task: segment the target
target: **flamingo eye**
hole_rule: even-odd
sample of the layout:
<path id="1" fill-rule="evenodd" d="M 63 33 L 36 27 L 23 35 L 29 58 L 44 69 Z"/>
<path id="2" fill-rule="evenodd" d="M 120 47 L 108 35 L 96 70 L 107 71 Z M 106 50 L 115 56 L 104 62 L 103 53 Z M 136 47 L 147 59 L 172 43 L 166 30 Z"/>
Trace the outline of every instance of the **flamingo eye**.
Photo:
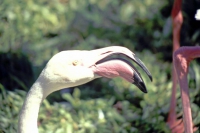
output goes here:
<path id="1" fill-rule="evenodd" d="M 77 66 L 78 65 L 78 61 L 76 60 L 72 62 L 73 66 Z"/>

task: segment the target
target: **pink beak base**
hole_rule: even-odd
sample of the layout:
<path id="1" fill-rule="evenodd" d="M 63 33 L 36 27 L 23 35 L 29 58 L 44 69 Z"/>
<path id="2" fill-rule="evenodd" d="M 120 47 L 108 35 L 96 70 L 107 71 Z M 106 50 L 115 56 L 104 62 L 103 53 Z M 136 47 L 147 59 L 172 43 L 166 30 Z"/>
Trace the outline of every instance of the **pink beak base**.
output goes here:
<path id="1" fill-rule="evenodd" d="M 92 68 L 95 74 L 96 74 L 103 77 L 112 78 L 117 77 L 121 77 L 127 81 L 134 84 L 135 85 L 139 88 L 142 92 L 147 93 L 147 90 L 142 78 L 140 75 L 140 74 L 132 64 L 128 61 L 124 59 L 118 58 L 113 58 L 115 59 L 110 59 L 102 61 L 98 63 L 94 66 Z M 137 64 L 141 62 L 142 61 L 138 62 L 137 63 Z"/>

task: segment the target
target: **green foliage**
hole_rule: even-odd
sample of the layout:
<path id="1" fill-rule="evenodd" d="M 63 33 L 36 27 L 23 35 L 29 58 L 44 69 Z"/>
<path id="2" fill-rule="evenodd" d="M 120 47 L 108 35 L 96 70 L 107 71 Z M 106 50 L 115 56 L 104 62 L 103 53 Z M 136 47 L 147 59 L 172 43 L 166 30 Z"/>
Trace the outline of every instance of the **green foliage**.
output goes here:
<path id="1" fill-rule="evenodd" d="M 20 107 L 22 107 L 23 99 L 25 97 L 25 93 L 24 91 L 16 90 L 16 92 L 9 92 L 5 91 L 5 90 L 1 83 L 0 86 L 0 118 L 1 116 L 0 123 L 0 132 L 4 132 L 6 133 L 11 132 L 9 133 L 16 132 L 18 119 L 19 115 Z"/>
<path id="2" fill-rule="evenodd" d="M 29 55 L 31 60 L 34 64 L 41 65 L 46 60 L 47 60 L 54 54 L 61 50 L 72 49 L 92 49 L 106 46 L 114 44 L 117 45 L 123 45 L 141 50 L 145 47 L 151 49 L 153 45 L 160 47 L 163 42 L 171 46 L 166 40 L 159 41 L 162 36 L 170 33 L 166 33 L 162 31 L 165 20 L 160 15 L 158 11 L 164 2 L 160 1 L 146 0 L 140 1 L 136 0 L 124 1 L 119 0 L 117 1 L 110 1 L 104 0 L 100 1 L 96 0 L 81 0 L 83 1 L 75 0 L 55 0 L 51 1 L 43 0 L 17 0 L 13 2 L 9 0 L 1 2 L 0 11 L 0 19 L 2 23 L 0 25 L 0 47 L 1 51 L 14 50 L 12 51 L 21 50 Z"/>

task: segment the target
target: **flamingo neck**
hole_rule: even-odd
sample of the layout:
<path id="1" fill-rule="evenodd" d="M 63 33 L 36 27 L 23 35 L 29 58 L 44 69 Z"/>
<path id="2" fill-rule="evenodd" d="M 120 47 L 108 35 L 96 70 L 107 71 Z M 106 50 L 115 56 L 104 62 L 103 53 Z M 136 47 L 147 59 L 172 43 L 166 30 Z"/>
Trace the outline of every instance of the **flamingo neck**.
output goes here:
<path id="1" fill-rule="evenodd" d="M 38 133 L 37 122 L 38 116 L 40 105 L 43 100 L 46 96 L 44 94 L 42 84 L 37 80 L 33 85 L 28 93 L 23 105 L 22 109 L 20 113 L 18 125 L 18 133 Z"/>

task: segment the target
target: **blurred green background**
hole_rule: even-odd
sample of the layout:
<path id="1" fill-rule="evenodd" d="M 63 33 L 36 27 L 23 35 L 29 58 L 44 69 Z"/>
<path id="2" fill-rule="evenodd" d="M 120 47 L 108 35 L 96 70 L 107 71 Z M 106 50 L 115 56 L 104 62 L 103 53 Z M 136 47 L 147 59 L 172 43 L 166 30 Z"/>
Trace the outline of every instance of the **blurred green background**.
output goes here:
<path id="1" fill-rule="evenodd" d="M 49 96 L 42 104 L 40 109 L 38 123 L 40 133 L 136 133 L 168 133 L 170 131 L 166 123 L 169 107 L 172 84 L 171 69 L 172 71 L 172 31 L 171 12 L 174 0 L 80 0 L 4 0 L 0 2 L 0 133 L 14 133 L 17 129 L 17 122 L 19 111 L 23 103 L 26 93 L 36 79 L 48 60 L 56 53 L 63 50 L 71 50 L 76 49 L 83 50 L 89 50 L 114 45 L 119 45 L 124 46 L 132 50 L 145 64 L 152 74 L 154 82 L 150 82 L 147 76 L 138 68 L 142 75 L 146 84 L 148 90 L 148 94 L 144 94 L 134 86 L 119 78 L 111 80 L 106 78 L 98 79 L 84 85 L 62 91 L 55 92 Z M 184 21 L 181 32 L 181 45 L 199 45 L 200 39 L 200 23 L 194 19 L 195 12 L 200 6 L 199 0 L 183 1 L 182 8 L 184 17 Z M 190 70 L 188 78 L 189 82 L 193 121 L 198 126 L 200 126 L 200 70 L 198 61 L 193 61 L 190 66 Z M 177 94 L 178 101 L 176 110 L 179 117 L 182 117 L 182 111 L 179 88 Z"/>

